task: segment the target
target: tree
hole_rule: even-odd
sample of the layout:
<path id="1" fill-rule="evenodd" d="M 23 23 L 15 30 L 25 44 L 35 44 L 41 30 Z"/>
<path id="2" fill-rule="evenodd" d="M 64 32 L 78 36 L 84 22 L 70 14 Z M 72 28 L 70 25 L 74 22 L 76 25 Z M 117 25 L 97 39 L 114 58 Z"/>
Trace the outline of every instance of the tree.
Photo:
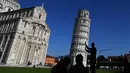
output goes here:
<path id="1" fill-rule="evenodd" d="M 103 56 L 105 55 L 100 55 L 102 56 L 98 56 L 97 60 L 100 61 L 105 61 L 107 59 Z"/>

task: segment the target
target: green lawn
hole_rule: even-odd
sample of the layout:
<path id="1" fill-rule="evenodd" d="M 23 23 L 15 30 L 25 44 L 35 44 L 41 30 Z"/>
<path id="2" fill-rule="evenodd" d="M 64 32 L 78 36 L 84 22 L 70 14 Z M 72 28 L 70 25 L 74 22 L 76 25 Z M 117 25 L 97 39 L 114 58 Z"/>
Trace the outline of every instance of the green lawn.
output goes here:
<path id="1" fill-rule="evenodd" d="M 51 69 L 45 68 L 23 68 L 9 67 L 0 67 L 0 72 L 3 73 L 50 73 Z M 97 73 L 116 73 L 112 70 L 97 70 Z"/>
<path id="2" fill-rule="evenodd" d="M 100 70 L 96 70 L 96 73 L 116 73 L 118 72 L 113 70 L 109 70 L 103 69 L 105 70 L 102 69 L 98 69 Z"/>
<path id="3" fill-rule="evenodd" d="M 0 67 L 0 72 L 3 73 L 50 73 L 51 69 L 45 68 L 23 68 L 9 67 Z"/>

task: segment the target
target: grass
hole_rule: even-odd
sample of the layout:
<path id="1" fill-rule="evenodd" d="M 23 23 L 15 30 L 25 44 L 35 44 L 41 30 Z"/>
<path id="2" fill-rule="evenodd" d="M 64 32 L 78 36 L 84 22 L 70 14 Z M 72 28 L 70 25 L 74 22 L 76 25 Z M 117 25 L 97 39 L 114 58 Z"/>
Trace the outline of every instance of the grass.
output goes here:
<path id="1" fill-rule="evenodd" d="M 52 70 L 48 68 L 25 68 L 11 67 L 0 67 L 0 72 L 3 73 L 52 73 L 50 71 Z"/>
<path id="2" fill-rule="evenodd" d="M 25 68 L 11 67 L 0 67 L 0 72 L 3 73 L 51 73 L 51 69 L 47 68 Z M 100 69 L 95 72 L 97 73 L 115 73 L 115 71 L 111 70 L 106 70 Z"/>
<path id="3" fill-rule="evenodd" d="M 96 73 L 117 73 L 117 71 L 106 69 L 100 69 L 96 70 Z"/>

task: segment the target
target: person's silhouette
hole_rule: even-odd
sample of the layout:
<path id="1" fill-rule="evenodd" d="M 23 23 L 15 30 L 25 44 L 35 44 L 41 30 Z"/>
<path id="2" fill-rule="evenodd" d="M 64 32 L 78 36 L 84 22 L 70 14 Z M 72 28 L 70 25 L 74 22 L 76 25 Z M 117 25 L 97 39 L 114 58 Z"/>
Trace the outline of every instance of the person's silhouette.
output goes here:
<path id="1" fill-rule="evenodd" d="M 70 63 L 70 58 L 68 57 L 66 57 L 62 60 L 56 65 L 52 68 L 51 73 L 69 73 L 68 70 L 68 68 L 67 68 Z"/>
<path id="2" fill-rule="evenodd" d="M 130 67 L 130 63 L 129 65 L 128 60 L 126 56 L 125 55 L 124 64 L 124 73 L 130 73 L 130 69 L 129 71 Z"/>
<path id="3" fill-rule="evenodd" d="M 84 67 L 83 62 L 82 64 L 83 60 L 83 56 L 80 54 L 76 56 L 76 65 L 70 68 L 69 73 L 89 73 L 89 71 L 88 67 Z"/>
<path id="4" fill-rule="evenodd" d="M 90 58 L 90 67 L 91 73 L 95 73 L 95 69 L 96 59 L 96 52 L 97 52 L 94 42 L 92 42 L 91 47 L 90 49 L 86 44 L 85 50 L 90 53 L 91 53 Z M 86 50 L 86 48 L 87 48 L 87 49 Z"/>

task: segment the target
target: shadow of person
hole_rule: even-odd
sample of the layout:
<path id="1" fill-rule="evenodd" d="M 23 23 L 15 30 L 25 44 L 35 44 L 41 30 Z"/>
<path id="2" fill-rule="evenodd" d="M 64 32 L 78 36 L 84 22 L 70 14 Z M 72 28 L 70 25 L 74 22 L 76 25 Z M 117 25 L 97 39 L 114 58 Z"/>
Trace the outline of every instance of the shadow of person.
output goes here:
<path id="1" fill-rule="evenodd" d="M 96 59 L 97 48 L 96 50 L 95 43 L 93 41 L 91 44 L 91 48 L 89 48 L 86 44 L 85 50 L 91 54 L 90 57 L 90 67 L 91 73 L 95 73 L 95 69 Z M 87 48 L 87 49 L 86 50 L 86 48 Z"/>
<path id="2" fill-rule="evenodd" d="M 70 63 L 70 58 L 69 57 L 65 57 L 62 61 L 61 59 L 60 62 L 52 68 L 51 73 L 69 73 L 68 70 L 68 66 Z"/>
<path id="3" fill-rule="evenodd" d="M 89 73 L 89 71 L 88 67 L 84 67 L 83 62 L 83 56 L 80 54 L 76 56 L 76 65 L 71 67 L 70 68 L 69 73 Z"/>

